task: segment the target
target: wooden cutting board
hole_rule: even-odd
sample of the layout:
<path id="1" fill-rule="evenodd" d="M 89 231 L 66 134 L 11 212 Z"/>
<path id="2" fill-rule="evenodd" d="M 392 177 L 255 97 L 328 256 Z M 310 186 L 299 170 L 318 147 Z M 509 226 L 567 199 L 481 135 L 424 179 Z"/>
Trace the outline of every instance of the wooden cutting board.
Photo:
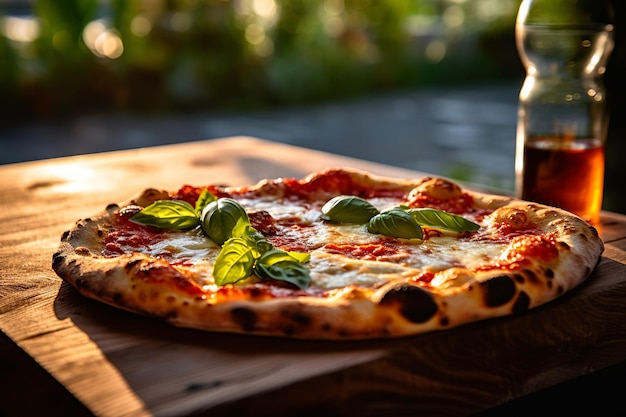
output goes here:
<path id="1" fill-rule="evenodd" d="M 49 410 L 79 400 L 81 410 L 101 416 L 146 415 L 290 415 L 311 410 L 349 416 L 354 410 L 367 415 L 416 414 L 460 415 L 475 412 L 626 360 L 626 223 L 626 216 L 603 212 L 601 230 L 607 249 L 589 282 L 559 300 L 523 315 L 486 321 L 447 331 L 388 341 L 344 342 L 317 342 L 208 333 L 174 328 L 159 322 L 120 311 L 82 297 L 55 275 L 50 266 L 61 235 L 76 220 L 99 212 L 106 204 L 126 200 L 148 186 L 173 190 L 186 182 L 195 185 L 218 181 L 230 185 L 246 184 L 268 177 L 299 177 L 329 166 L 348 166 L 387 176 L 413 177 L 425 174 L 245 137 L 239 137 L 178 145 L 1 166 L 0 203 L 0 324 L 8 346 L 3 352 L 25 352 L 28 357 L 2 378 L 3 387 L 14 388 L 16 395 L 2 400 L 10 406 L 25 394 L 23 387 L 12 387 L 8 377 L 20 374 L 30 363 L 43 367 L 45 377 L 32 376 L 38 384 L 28 388 L 21 410 Z M 45 394 L 57 390 L 61 386 L 58 398 Z"/>

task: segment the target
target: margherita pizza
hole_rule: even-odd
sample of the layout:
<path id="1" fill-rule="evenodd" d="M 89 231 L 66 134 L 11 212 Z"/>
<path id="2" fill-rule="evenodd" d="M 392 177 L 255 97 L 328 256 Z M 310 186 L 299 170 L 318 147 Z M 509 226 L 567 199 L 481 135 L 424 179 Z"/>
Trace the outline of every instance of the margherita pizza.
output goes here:
<path id="1" fill-rule="evenodd" d="M 576 216 L 559 209 L 499 196 L 473 192 L 442 178 L 404 179 L 385 178 L 350 169 L 328 169 L 301 179 L 269 179 L 250 186 L 226 187 L 217 185 L 183 186 L 177 191 L 147 190 L 130 202 L 109 205 L 103 212 L 82 220 L 63 235 L 58 251 L 53 255 L 53 267 L 57 274 L 86 296 L 129 311 L 160 318 L 175 325 L 211 331 L 317 339 L 354 339 L 398 337 L 451 328 L 474 321 L 520 313 L 555 299 L 583 282 L 592 272 L 604 248 L 595 228 Z"/>

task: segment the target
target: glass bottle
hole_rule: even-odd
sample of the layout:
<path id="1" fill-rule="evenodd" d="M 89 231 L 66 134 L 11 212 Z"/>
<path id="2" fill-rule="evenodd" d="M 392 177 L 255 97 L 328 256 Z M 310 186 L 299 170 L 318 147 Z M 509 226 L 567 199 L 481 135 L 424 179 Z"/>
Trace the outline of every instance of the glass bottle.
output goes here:
<path id="1" fill-rule="evenodd" d="M 520 92 L 516 144 L 516 193 L 520 198 L 563 208 L 592 223 L 597 223 L 602 204 L 605 160 L 604 148 L 608 124 L 607 100 L 602 76 L 614 42 L 614 28 L 612 22 L 612 11 L 608 1 L 596 0 L 522 0 L 516 23 L 516 41 L 519 54 L 526 71 L 526 77 Z"/>

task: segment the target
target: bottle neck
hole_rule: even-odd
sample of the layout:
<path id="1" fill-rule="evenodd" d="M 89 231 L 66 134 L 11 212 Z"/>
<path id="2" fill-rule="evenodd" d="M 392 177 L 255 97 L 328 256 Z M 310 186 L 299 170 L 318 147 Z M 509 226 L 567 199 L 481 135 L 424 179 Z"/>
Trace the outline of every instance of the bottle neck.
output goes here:
<path id="1" fill-rule="evenodd" d="M 551 77 L 568 78 L 595 78 L 600 76 L 605 72 L 606 63 L 613 48 L 614 40 L 613 25 L 597 25 L 586 27 L 557 25 L 559 26 L 525 24 L 516 26 L 516 35 L 517 45 L 521 60 L 527 71 L 528 75 L 541 78 Z"/>

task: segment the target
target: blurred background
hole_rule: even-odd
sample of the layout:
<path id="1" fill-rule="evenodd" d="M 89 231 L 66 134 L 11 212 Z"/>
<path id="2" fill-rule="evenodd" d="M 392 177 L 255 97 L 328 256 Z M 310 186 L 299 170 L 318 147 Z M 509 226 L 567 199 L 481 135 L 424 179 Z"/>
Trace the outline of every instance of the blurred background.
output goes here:
<path id="1" fill-rule="evenodd" d="M 0 0 L 0 165 L 46 158 L 242 135 L 249 135 L 484 184 L 509 193 L 513 192 L 517 98 L 524 74 L 514 42 L 514 23 L 520 0 Z M 626 67 L 621 30 L 626 11 L 626 1 L 612 0 L 616 14 L 617 42 L 605 78 L 612 115 L 607 146 L 605 209 L 626 213 L 626 199 L 621 195 L 626 174 L 619 166 L 625 149 L 624 90 L 620 78 Z"/>

